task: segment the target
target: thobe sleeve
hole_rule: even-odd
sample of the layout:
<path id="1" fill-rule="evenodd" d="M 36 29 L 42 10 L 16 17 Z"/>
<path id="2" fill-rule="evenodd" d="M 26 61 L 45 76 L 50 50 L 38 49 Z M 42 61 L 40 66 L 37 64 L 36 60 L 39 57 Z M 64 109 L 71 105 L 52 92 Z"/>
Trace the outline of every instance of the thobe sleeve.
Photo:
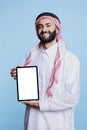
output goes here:
<path id="1" fill-rule="evenodd" d="M 74 57 L 69 57 L 69 60 L 66 60 L 66 66 L 65 70 L 66 70 L 65 78 L 65 82 L 63 87 L 64 91 L 64 92 L 60 94 L 62 95 L 53 96 L 52 98 L 44 99 L 39 101 L 40 110 L 43 111 L 58 111 L 63 110 L 74 107 L 76 106 L 79 100 L 80 90 L 80 64 L 78 59 Z M 61 85 L 60 87 L 62 87 Z"/>

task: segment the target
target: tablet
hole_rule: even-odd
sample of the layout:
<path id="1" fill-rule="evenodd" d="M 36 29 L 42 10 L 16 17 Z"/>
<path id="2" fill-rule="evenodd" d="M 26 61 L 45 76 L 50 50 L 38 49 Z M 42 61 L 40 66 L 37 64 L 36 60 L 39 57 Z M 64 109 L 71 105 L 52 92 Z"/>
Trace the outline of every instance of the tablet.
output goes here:
<path id="1" fill-rule="evenodd" d="M 36 66 L 25 66 L 21 67 L 16 67 L 17 77 L 17 81 L 16 79 L 17 83 L 17 97 L 18 101 L 33 100 L 39 100 L 39 93 L 38 78 L 38 67 Z"/>

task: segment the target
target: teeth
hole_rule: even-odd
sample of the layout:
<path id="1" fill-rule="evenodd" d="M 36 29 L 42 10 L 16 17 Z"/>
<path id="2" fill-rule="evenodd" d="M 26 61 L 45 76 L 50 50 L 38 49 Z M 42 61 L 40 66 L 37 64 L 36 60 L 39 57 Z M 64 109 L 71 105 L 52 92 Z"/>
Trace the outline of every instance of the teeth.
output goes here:
<path id="1" fill-rule="evenodd" d="M 49 33 L 45 33 L 42 35 L 47 35 Z"/>

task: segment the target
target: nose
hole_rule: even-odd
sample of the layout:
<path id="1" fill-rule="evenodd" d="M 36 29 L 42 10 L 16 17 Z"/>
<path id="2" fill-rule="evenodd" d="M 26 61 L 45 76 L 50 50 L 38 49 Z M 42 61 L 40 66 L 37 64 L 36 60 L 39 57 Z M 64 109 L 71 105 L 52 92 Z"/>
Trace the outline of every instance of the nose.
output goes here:
<path id="1" fill-rule="evenodd" d="M 44 32 L 46 31 L 46 27 L 44 25 L 42 28 L 43 33 Z"/>

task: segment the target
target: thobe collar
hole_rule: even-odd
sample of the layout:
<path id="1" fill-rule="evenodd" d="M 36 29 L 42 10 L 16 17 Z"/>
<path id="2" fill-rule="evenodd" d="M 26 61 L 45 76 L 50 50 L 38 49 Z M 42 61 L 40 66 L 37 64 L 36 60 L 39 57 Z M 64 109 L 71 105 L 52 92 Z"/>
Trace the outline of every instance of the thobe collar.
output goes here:
<path id="1" fill-rule="evenodd" d="M 45 50 L 42 45 L 42 48 L 41 46 L 42 53 L 45 53 L 49 58 L 53 58 L 54 59 L 56 55 L 58 45 L 57 44 L 59 43 L 56 43 L 50 47 L 49 48 Z"/>

